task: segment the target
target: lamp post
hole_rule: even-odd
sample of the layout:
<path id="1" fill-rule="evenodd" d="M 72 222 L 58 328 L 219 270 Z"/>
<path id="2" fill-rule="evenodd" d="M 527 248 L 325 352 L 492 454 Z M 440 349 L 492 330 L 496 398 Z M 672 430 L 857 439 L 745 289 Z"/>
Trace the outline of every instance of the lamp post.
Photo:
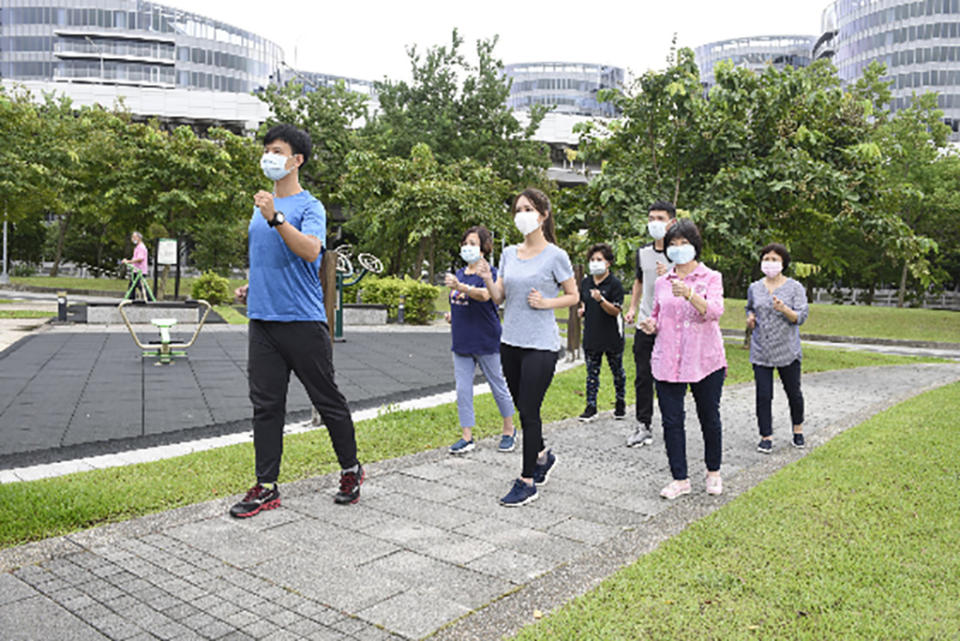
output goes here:
<path id="1" fill-rule="evenodd" d="M 103 48 L 99 45 L 94 42 L 89 36 L 84 36 L 85 40 L 86 40 L 99 52 L 100 62 L 100 77 L 101 81 L 105 80 L 104 69 L 104 65 Z"/>
<path id="2" fill-rule="evenodd" d="M 0 272 L 0 284 L 9 284 L 10 280 L 7 265 L 8 261 L 7 244 L 7 215 L 5 209 L 4 213 L 3 228 L 2 251 L 2 272 Z"/>

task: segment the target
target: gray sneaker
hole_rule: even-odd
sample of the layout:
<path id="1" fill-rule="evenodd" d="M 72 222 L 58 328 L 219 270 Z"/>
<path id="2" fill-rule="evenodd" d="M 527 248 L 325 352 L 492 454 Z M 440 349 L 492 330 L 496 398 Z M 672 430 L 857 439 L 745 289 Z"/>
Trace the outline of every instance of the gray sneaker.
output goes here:
<path id="1" fill-rule="evenodd" d="M 626 446 L 631 447 L 650 445 L 653 441 L 653 437 L 651 429 L 646 425 L 641 423 L 637 427 L 634 433 L 627 438 Z"/>

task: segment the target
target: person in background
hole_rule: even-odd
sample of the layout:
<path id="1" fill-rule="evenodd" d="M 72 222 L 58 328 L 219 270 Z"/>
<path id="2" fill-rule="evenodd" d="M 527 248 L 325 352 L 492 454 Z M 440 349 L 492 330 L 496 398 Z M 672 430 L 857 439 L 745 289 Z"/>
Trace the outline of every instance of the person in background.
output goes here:
<path id="1" fill-rule="evenodd" d="M 134 289 L 134 294 L 135 298 L 147 299 L 146 290 L 146 284 L 144 280 L 149 275 L 149 269 L 148 250 L 143 240 L 142 234 L 138 231 L 132 231 L 130 239 L 134 246 L 132 258 L 122 260 L 123 264 L 137 268 L 128 270 L 130 282 Z"/>
<path id="2" fill-rule="evenodd" d="M 720 414 L 720 402 L 727 364 L 719 322 L 724 310 L 722 275 L 700 263 L 702 240 L 696 225 L 688 219 L 679 219 L 666 234 L 667 257 L 675 265 L 670 272 L 657 280 L 651 316 L 640 324 L 643 332 L 656 335 L 651 363 L 664 430 L 664 439 L 673 481 L 661 490 L 661 496 L 669 500 L 692 492 L 687 468 L 684 399 L 688 386 L 693 394 L 704 443 L 706 468 L 706 493 L 714 495 L 722 494 L 720 471 L 722 452 L 722 428 Z"/>
<path id="3" fill-rule="evenodd" d="M 489 385 L 503 420 L 503 430 L 498 450 L 507 453 L 515 449 L 516 431 L 513 422 L 514 407 L 511 395 L 503 376 L 500 358 L 500 339 L 502 330 L 497 308 L 477 271 L 478 262 L 492 251 L 492 234 L 483 226 L 473 226 L 465 231 L 461 240 L 460 256 L 468 264 L 455 273 L 445 275 L 445 284 L 450 290 L 450 315 L 453 358 L 457 395 L 457 405 L 462 437 L 450 447 L 450 454 L 463 454 L 475 448 L 472 430 L 475 424 L 473 396 L 474 374 L 478 365 Z M 491 268 L 494 280 L 498 272 Z"/>
<path id="4" fill-rule="evenodd" d="M 658 277 L 666 274 L 672 265 L 665 253 L 664 237 L 676 219 L 676 208 L 671 202 L 658 201 L 651 204 L 648 209 L 648 231 L 654 241 L 637 249 L 635 279 L 633 283 L 629 308 L 625 315 L 625 323 L 632 324 L 636 319 L 637 329 L 634 336 L 633 351 L 635 366 L 636 418 L 637 424 L 633 433 L 628 436 L 626 444 L 630 447 L 649 445 L 653 442 L 652 427 L 654 384 L 650 363 L 655 337 L 640 330 L 640 323 L 648 318 L 652 310 L 655 284 Z"/>
<path id="5" fill-rule="evenodd" d="M 771 242 L 760 251 L 761 269 L 765 277 L 750 284 L 746 305 L 747 325 L 751 329 L 750 360 L 754 371 L 756 394 L 756 414 L 761 438 L 757 450 L 768 455 L 772 450 L 772 426 L 773 370 L 777 369 L 788 400 L 793 428 L 792 444 L 801 449 L 805 446 L 803 431 L 804 403 L 801 387 L 801 364 L 802 356 L 799 326 L 807 320 L 809 310 L 805 288 L 798 281 L 783 275 L 790 263 L 790 253 L 784 245 Z"/>
<path id="6" fill-rule="evenodd" d="M 231 517 L 244 518 L 281 506 L 278 482 L 283 446 L 286 401 L 291 369 L 297 375 L 325 424 L 341 468 L 339 489 L 333 500 L 340 505 L 357 502 L 365 473 L 357 458 L 355 430 L 348 404 L 335 382 L 331 342 L 318 272 L 326 234 L 326 217 L 323 205 L 299 184 L 299 171 L 309 159 L 312 145 L 308 133 L 289 124 L 279 124 L 268 130 L 263 139 L 264 153 L 260 161 L 262 171 L 273 184 L 273 193 L 262 190 L 253 195 L 254 210 L 249 225 L 249 284 L 236 289 L 236 298 L 247 303 L 249 396 L 253 407 L 253 431 L 256 483 L 230 510 Z"/>
<path id="7" fill-rule="evenodd" d="M 609 270 L 614 258 L 612 249 L 606 243 L 599 243 L 592 246 L 587 253 L 589 275 L 584 278 L 580 286 L 580 299 L 579 314 L 584 319 L 583 344 L 586 366 L 586 407 L 579 420 L 585 422 L 591 421 L 598 415 L 597 404 L 600 373 L 604 354 L 613 377 L 615 390 L 615 403 L 614 418 L 621 421 L 625 416 L 625 375 L 622 363 L 624 340 L 621 312 L 624 295 L 622 284 Z"/>
<path id="8" fill-rule="evenodd" d="M 579 299 L 572 266 L 567 253 L 556 245 L 553 215 L 548 197 L 538 189 L 528 188 L 516 197 L 514 204 L 514 224 L 524 237 L 522 244 L 507 247 L 501 255 L 499 272 L 495 279 L 490 264 L 481 258 L 477 269 L 495 304 L 504 304 L 504 322 L 501 340 L 501 361 L 506 380 L 519 414 L 523 435 L 523 464 L 520 478 L 515 480 L 509 492 L 499 501 L 503 506 L 513 507 L 523 505 L 538 498 L 538 486 L 544 486 L 557 462 L 556 454 L 546 448 L 542 434 L 541 405 L 552 379 L 559 354 L 563 348 L 554 310 L 575 305 Z M 561 289 L 562 295 L 554 296 Z"/>

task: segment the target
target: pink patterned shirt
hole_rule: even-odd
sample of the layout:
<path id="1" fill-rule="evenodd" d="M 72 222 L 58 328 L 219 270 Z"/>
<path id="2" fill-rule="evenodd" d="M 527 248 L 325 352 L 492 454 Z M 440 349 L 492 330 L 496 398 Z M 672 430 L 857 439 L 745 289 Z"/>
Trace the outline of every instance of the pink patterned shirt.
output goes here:
<path id="1" fill-rule="evenodd" d="M 656 280 L 653 307 L 651 317 L 656 324 L 657 334 L 651 358 L 652 375 L 655 379 L 667 382 L 697 382 L 719 369 L 727 366 L 723 341 L 718 322 L 724 311 L 722 274 L 700 263 L 682 282 L 693 288 L 694 293 L 704 298 L 707 303 L 706 313 L 702 314 L 687 300 L 672 293 L 672 280 L 678 278 L 675 268 Z"/>
<path id="2" fill-rule="evenodd" d="M 142 271 L 145 277 L 149 272 L 148 251 L 146 246 L 141 240 L 134 249 L 132 259 L 130 263 Z"/>

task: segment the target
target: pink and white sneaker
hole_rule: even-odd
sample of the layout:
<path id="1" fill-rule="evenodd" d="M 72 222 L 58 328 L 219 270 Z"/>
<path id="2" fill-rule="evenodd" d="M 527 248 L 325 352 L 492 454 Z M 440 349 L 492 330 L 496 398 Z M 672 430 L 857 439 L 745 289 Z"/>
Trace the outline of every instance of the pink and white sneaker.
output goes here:
<path id="1" fill-rule="evenodd" d="M 691 485 L 689 479 L 682 480 L 674 480 L 660 491 L 660 496 L 668 500 L 673 500 L 683 495 L 690 494 L 691 490 Z"/>
<path id="2" fill-rule="evenodd" d="M 722 478 L 718 475 L 708 475 L 706 477 L 706 492 L 711 495 L 721 495 L 723 491 L 722 484 Z"/>

